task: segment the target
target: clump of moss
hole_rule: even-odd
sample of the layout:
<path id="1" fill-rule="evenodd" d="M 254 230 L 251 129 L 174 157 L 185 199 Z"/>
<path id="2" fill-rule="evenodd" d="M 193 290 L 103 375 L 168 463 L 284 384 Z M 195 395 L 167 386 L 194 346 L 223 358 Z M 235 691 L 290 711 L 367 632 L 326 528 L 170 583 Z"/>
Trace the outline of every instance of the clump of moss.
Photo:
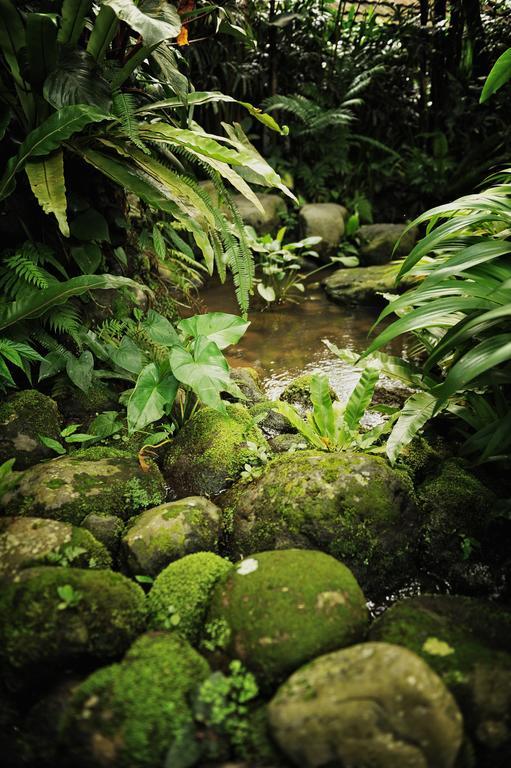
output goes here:
<path id="1" fill-rule="evenodd" d="M 288 384 L 280 395 L 280 399 L 306 408 L 312 408 L 311 393 L 311 381 L 314 374 L 304 374 L 295 378 Z M 339 400 L 336 393 L 330 386 L 330 396 L 333 401 Z"/>
<path id="2" fill-rule="evenodd" d="M 63 726 L 63 741 L 70 756 L 82 766 L 96 766 L 100 764 L 105 768 L 153 768 L 164 763 L 171 749 L 178 749 L 181 744 L 198 749 L 194 737 L 194 723 L 190 705 L 191 695 L 209 674 L 208 663 L 180 637 L 166 633 L 144 635 L 135 642 L 122 662 L 96 671 L 76 689 Z"/>
<path id="3" fill-rule="evenodd" d="M 164 474 L 170 486 L 178 498 L 193 495 L 215 495 L 224 489 L 227 484 L 238 476 L 246 463 L 250 461 L 252 453 L 248 443 L 252 442 L 258 446 L 267 448 L 267 444 L 259 428 L 255 425 L 249 412 L 241 404 L 227 404 L 225 413 L 208 408 L 201 409 L 179 432 L 167 449 L 164 462 Z"/>
<path id="4" fill-rule="evenodd" d="M 231 562 L 207 551 L 186 556 L 171 564 L 161 572 L 155 581 L 148 596 L 149 627 L 156 629 L 173 629 L 194 645 L 199 642 L 211 594 L 216 582 L 232 568 Z"/>
<path id="5" fill-rule="evenodd" d="M 362 640 L 366 631 L 368 619 L 365 597 L 349 568 L 323 553 L 292 549 L 280 551 L 258 553 L 242 561 L 221 578 L 214 589 L 208 614 L 208 624 L 223 622 L 230 631 L 226 636 L 225 647 L 216 654 L 220 658 L 239 658 L 248 669 L 255 673 L 260 682 L 270 687 L 311 658 Z"/>
<path id="6" fill-rule="evenodd" d="M 397 467 L 401 468 L 408 473 L 414 482 L 423 480 L 427 474 L 438 466 L 443 457 L 430 443 L 425 437 L 418 436 L 410 443 L 402 448 L 397 463 Z"/>
<path id="7" fill-rule="evenodd" d="M 146 616 L 144 594 L 140 587 L 120 574 L 107 570 L 85 570 L 67 567 L 38 567 L 24 570 L 0 595 L 0 654 L 9 668 L 18 669 L 41 665 L 46 668 L 60 666 L 64 663 L 85 657 L 111 659 L 124 651 L 144 626 Z"/>

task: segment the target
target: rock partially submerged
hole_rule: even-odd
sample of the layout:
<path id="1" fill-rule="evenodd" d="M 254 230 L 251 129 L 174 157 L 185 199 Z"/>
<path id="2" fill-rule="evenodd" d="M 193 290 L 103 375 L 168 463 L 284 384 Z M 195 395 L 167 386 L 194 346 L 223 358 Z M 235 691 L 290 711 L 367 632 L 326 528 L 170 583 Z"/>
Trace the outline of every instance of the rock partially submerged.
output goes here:
<path id="1" fill-rule="evenodd" d="M 406 224 L 377 223 L 362 225 L 356 233 L 361 242 L 360 253 L 362 263 L 367 266 L 384 264 L 389 262 L 394 258 L 406 257 L 411 252 L 418 238 L 418 229 L 414 227 L 408 229 Z"/>
<path id="2" fill-rule="evenodd" d="M 322 285 L 327 295 L 331 300 L 344 305 L 374 305 L 379 306 L 384 304 L 383 294 L 390 293 L 401 293 L 410 287 L 410 281 L 402 280 L 396 285 L 397 268 L 393 265 L 385 265 L 381 266 L 361 267 L 346 269 L 347 268 L 337 270 L 323 281 Z"/>
<path id="3" fill-rule="evenodd" d="M 364 643 L 320 657 L 295 672 L 279 690 L 269 706 L 269 715 L 272 731 L 279 745 L 295 765 L 301 768 L 319 768 L 323 766 L 370 766 L 376 768 L 453 768 L 462 743 L 463 733 L 462 718 L 455 701 L 440 679 L 421 658 L 404 648 L 386 643 Z"/>

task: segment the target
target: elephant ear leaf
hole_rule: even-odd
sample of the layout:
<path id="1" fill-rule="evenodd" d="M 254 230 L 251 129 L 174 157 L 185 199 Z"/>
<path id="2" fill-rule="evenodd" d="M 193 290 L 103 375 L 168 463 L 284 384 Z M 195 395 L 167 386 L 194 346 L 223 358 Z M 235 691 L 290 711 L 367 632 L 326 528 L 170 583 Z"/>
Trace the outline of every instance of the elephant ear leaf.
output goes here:
<path id="1" fill-rule="evenodd" d="M 61 232 L 66 239 L 70 234 L 66 212 L 67 206 L 63 159 L 63 154 L 60 150 L 40 160 L 28 162 L 25 169 L 33 192 L 45 213 L 55 215 Z"/>
<path id="2" fill-rule="evenodd" d="M 163 10 L 163 3 L 152 0 L 145 0 L 139 6 L 132 0 L 104 0 L 102 5 L 110 7 L 120 21 L 124 21 L 128 26 L 141 35 L 146 46 L 156 45 L 167 39 L 177 38 L 181 29 L 181 21 L 176 9 L 167 3 Z"/>
<path id="3" fill-rule="evenodd" d="M 112 116 L 107 116 L 98 110 L 87 105 L 76 105 L 63 108 L 49 117 L 39 126 L 30 132 L 15 156 L 11 157 L 0 180 L 0 201 L 12 193 L 15 185 L 14 177 L 24 166 L 30 157 L 42 157 L 61 147 L 62 143 L 91 123 L 114 119 Z"/>

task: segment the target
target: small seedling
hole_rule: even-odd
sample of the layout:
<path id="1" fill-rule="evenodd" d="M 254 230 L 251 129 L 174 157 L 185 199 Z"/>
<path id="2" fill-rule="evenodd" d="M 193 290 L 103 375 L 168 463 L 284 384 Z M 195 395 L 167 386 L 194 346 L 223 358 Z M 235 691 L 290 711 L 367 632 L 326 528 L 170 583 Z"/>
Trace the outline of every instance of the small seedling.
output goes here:
<path id="1" fill-rule="evenodd" d="M 69 583 L 56 588 L 58 595 L 61 601 L 57 606 L 57 610 L 64 610 L 76 607 L 80 602 L 83 596 L 83 595 L 80 591 L 76 590 Z"/>

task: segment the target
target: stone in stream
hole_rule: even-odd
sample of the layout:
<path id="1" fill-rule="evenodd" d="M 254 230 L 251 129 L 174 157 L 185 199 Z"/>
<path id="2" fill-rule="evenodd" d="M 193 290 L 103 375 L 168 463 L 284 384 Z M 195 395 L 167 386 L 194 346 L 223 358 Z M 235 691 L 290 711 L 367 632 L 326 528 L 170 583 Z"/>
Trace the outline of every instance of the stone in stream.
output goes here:
<path id="1" fill-rule="evenodd" d="M 56 402 L 43 394 L 35 390 L 26 390 L 16 393 L 0 406 L 0 464 L 12 458 L 16 460 L 14 466 L 14 470 L 24 470 L 42 460 L 54 457 L 56 453 L 41 442 L 39 434 L 60 441 L 61 418 Z"/>
<path id="2" fill-rule="evenodd" d="M 365 266 L 381 265 L 389 262 L 394 258 L 406 257 L 412 250 L 418 238 L 418 229 L 414 227 L 408 229 L 406 224 L 377 223 L 361 225 L 356 234 L 361 242 L 360 251 L 361 262 Z M 393 250 L 398 242 L 397 249 Z"/>
<path id="3" fill-rule="evenodd" d="M 348 215 L 347 209 L 337 203 L 311 203 L 303 206 L 300 210 L 300 220 L 301 228 L 305 237 L 321 237 L 322 241 L 313 248 L 325 259 L 336 254 L 345 231 L 345 221 Z"/>
<path id="4" fill-rule="evenodd" d="M 252 406 L 249 410 L 251 415 L 256 421 L 258 426 L 266 437 L 275 437 L 276 435 L 296 433 L 296 430 L 285 417 L 275 410 L 276 401 L 265 400 Z"/>
<path id="5" fill-rule="evenodd" d="M 108 568 L 112 565 L 111 558 L 106 548 L 87 531 L 69 524 L 47 519 L 6 517 L 0 519 L 0 581 L 9 581 L 22 569 L 36 565 L 66 565 L 71 564 L 75 567 L 85 568 L 89 567 Z"/>
<path id="6" fill-rule="evenodd" d="M 168 485 L 177 498 L 189 496 L 210 496 L 218 494 L 240 474 L 245 464 L 253 458 L 253 450 L 246 444 L 250 442 L 264 448 L 268 448 L 266 441 L 246 408 L 239 404 L 227 404 L 225 414 L 207 407 L 200 410 L 181 428 L 166 450 L 163 471 Z"/>
<path id="7" fill-rule="evenodd" d="M 422 659 L 405 648 L 385 643 L 364 643 L 319 657 L 294 673 L 279 689 L 269 706 L 269 718 L 272 732 L 278 744 L 294 765 L 303 768 L 339 767 L 343 766 L 381 768 L 453 768 L 463 740 L 463 721 L 455 700 L 439 678 Z"/>
<path id="8" fill-rule="evenodd" d="M 231 368 L 230 377 L 237 385 L 245 397 L 243 402 L 246 407 L 252 406 L 265 400 L 266 398 L 261 386 L 261 379 L 257 371 L 253 368 L 246 366 Z M 226 394 L 226 400 L 235 400 L 230 395 Z"/>
<path id="9" fill-rule="evenodd" d="M 304 410 L 312 408 L 311 391 L 311 382 L 314 374 L 303 374 L 293 379 L 285 388 L 280 395 L 280 399 L 295 405 Z M 332 401 L 337 401 L 338 398 L 336 393 L 330 385 L 329 392 Z"/>
<path id="10" fill-rule="evenodd" d="M 352 569 L 365 591 L 384 595 L 416 573 L 417 520 L 412 483 L 407 473 L 391 468 L 382 457 L 346 452 L 330 453 L 307 450 L 278 456 L 267 465 L 262 476 L 250 483 L 240 481 L 219 498 L 224 511 L 225 523 L 230 529 L 230 548 L 234 557 L 271 549 L 284 549 L 295 546 L 324 551 L 344 562 Z"/>
<path id="11" fill-rule="evenodd" d="M 143 629 L 146 616 L 144 594 L 140 587 L 122 575 L 108 570 L 89 570 L 66 567 L 42 567 L 24 569 L 0 594 L 0 659 L 5 670 L 23 681 L 25 675 L 39 674 L 47 676 L 64 665 L 89 659 L 109 660 L 122 653 Z"/>
<path id="12" fill-rule="evenodd" d="M 318 655 L 363 639 L 368 625 L 368 614 L 363 593 L 350 570 L 332 557 L 320 552 L 291 549 L 291 550 L 256 553 L 238 563 L 217 582 L 212 595 L 205 630 L 204 648 L 211 650 L 221 659 L 227 658 L 240 659 L 256 676 L 263 685 L 270 688 L 303 663 Z"/>
<path id="13" fill-rule="evenodd" d="M 115 449 L 97 447 L 82 450 L 36 466 L 25 471 L 16 487 L 4 494 L 0 501 L 8 515 L 21 516 L 37 516 L 80 525 L 84 518 L 92 512 L 114 515 L 123 519 L 128 519 L 143 509 L 161 503 L 165 497 L 164 481 L 156 465 L 150 462 L 148 472 L 142 469 L 136 457 Z"/>
<path id="14" fill-rule="evenodd" d="M 128 568 L 131 573 L 155 576 L 166 566 L 173 561 L 192 553 L 202 551 L 217 551 L 221 527 L 221 510 L 207 499 L 202 497 L 189 497 L 180 500 L 163 504 L 157 507 L 146 510 L 138 516 L 130 521 L 122 539 L 122 550 Z"/>
<path id="15" fill-rule="evenodd" d="M 76 688 L 70 705 L 63 719 L 61 730 L 63 752 L 75 768 L 118 768 L 123 765 L 132 768 L 154 768 L 165 765 L 200 765 L 200 742 L 195 740 L 195 724 L 191 706 L 198 687 L 210 674 L 208 663 L 184 640 L 177 636 L 164 633 L 142 635 L 132 646 L 121 662 L 97 670 Z M 176 763 L 169 756 L 169 751 L 176 746 Z M 183 754 L 187 754 L 188 762 L 177 762 L 179 755 L 183 758 Z"/>
<path id="16" fill-rule="evenodd" d="M 394 265 L 376 266 L 338 269 L 321 283 L 327 295 L 331 300 L 343 305 L 374 305 L 378 306 L 384 303 L 383 294 L 390 293 L 401 293 L 411 286 L 411 282 L 404 279 L 396 285 L 395 279 L 397 271 Z"/>
<path id="17" fill-rule="evenodd" d="M 148 595 L 148 618 L 150 629 L 164 629 L 177 632 L 194 645 L 199 644 L 213 588 L 219 579 L 232 569 L 232 563 L 211 552 L 199 552 L 184 557 L 172 563 L 163 570 L 156 579 Z"/>
<path id="18" fill-rule="evenodd" d="M 476 747 L 482 765 L 497 766 L 509 764 L 511 753 L 511 612 L 496 604 L 465 597 L 445 595 L 423 595 L 397 602 L 373 623 L 370 633 L 371 640 L 382 641 L 404 646 L 422 657 L 441 678 L 454 695 L 463 713 L 469 734 Z"/>

